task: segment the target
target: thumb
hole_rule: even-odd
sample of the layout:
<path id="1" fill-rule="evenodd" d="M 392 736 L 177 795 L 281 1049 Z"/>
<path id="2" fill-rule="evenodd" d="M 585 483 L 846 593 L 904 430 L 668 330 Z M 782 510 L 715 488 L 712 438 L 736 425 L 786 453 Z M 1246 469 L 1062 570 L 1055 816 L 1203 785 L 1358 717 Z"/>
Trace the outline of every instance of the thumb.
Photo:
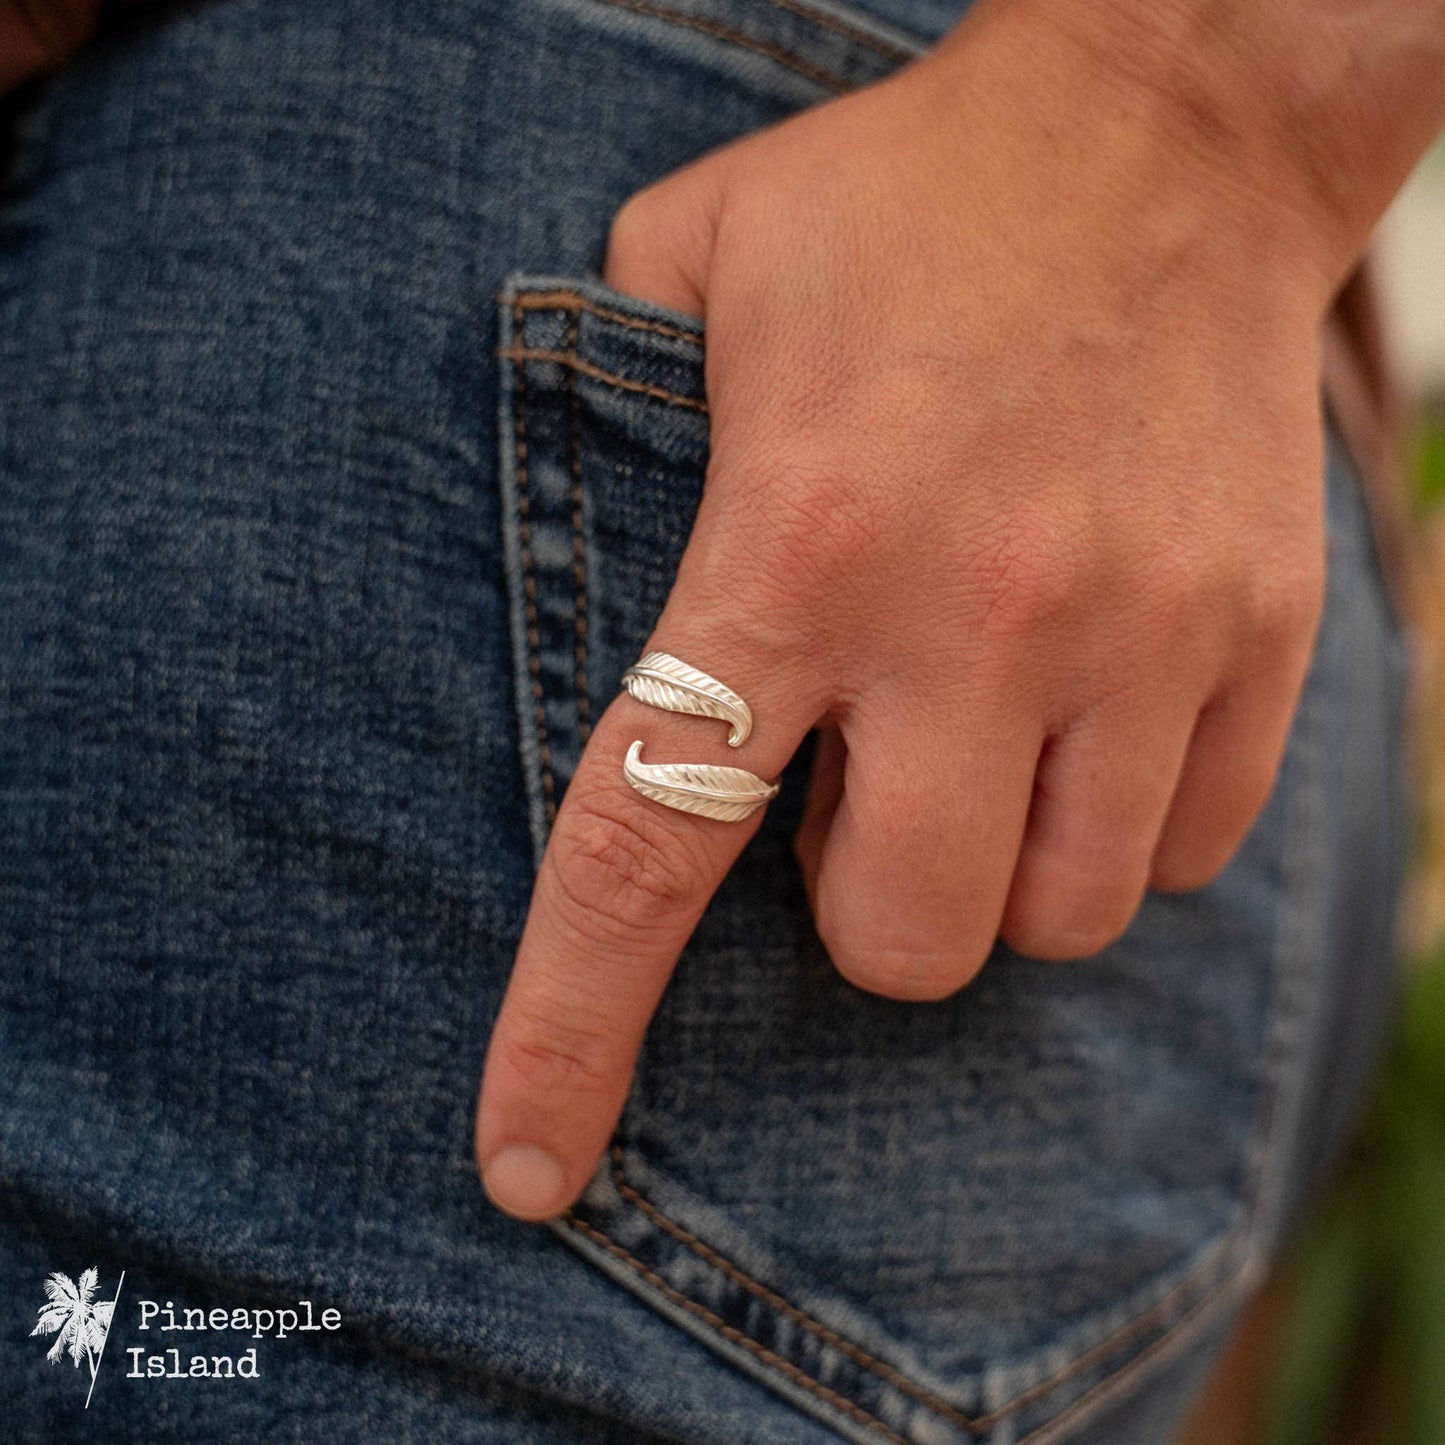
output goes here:
<path id="1" fill-rule="evenodd" d="M 724 168 L 720 156 L 707 156 L 636 193 L 615 214 L 609 233 L 602 279 L 613 289 L 678 312 L 704 318 L 708 276 L 722 204 Z"/>

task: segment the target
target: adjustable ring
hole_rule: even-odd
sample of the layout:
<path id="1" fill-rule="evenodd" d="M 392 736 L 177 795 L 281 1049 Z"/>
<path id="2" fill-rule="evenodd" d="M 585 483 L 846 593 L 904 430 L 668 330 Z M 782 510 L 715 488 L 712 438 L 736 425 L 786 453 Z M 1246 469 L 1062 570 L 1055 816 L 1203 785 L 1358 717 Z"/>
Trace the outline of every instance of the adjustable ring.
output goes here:
<path id="1" fill-rule="evenodd" d="M 722 821 L 742 821 L 777 795 L 781 788 L 742 768 L 698 763 L 651 764 L 641 761 L 642 740 L 633 741 L 623 764 L 623 776 L 637 792 L 668 807 Z M 664 652 L 649 652 L 623 674 L 623 685 L 633 697 L 648 705 L 673 712 L 719 719 L 730 724 L 729 747 L 740 747 L 752 731 L 752 712 L 739 694 L 716 679 Z"/>

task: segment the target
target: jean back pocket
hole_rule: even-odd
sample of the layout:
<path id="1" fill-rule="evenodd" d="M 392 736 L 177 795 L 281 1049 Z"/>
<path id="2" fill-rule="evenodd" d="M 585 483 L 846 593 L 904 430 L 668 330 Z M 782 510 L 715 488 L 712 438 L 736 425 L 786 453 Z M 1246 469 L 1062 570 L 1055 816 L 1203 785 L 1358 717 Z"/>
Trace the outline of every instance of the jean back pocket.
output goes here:
<path id="1" fill-rule="evenodd" d="M 1373 908 L 1370 947 L 1388 927 L 1388 860 L 1349 875 L 1335 866 L 1353 846 L 1322 802 L 1350 768 L 1361 798 L 1379 785 L 1373 760 L 1332 740 L 1342 730 L 1382 726 L 1367 699 L 1384 688 L 1358 644 L 1356 548 L 1340 546 L 1321 645 L 1273 797 L 1236 860 L 1212 886 L 1188 896 L 1151 896 L 1124 939 L 1092 960 L 1061 966 L 997 951 L 975 984 L 944 1002 L 918 1006 L 866 995 L 837 976 L 815 932 L 789 842 L 806 786 L 807 748 L 784 770 L 783 791 L 698 925 L 651 1027 L 624 1117 L 602 1168 L 558 1233 L 659 1310 L 852 1440 L 1004 1445 L 1057 1439 L 1205 1330 L 1257 1279 L 1280 1223 L 1325 1059 L 1321 1043 L 1362 939 L 1333 932 L 1325 888 Z M 503 483 L 512 590 L 518 710 L 537 856 L 591 725 L 645 645 L 672 583 L 701 498 L 708 458 L 702 327 L 581 278 L 513 276 L 501 300 Z M 1364 525 L 1332 472 L 1335 542 Z"/>

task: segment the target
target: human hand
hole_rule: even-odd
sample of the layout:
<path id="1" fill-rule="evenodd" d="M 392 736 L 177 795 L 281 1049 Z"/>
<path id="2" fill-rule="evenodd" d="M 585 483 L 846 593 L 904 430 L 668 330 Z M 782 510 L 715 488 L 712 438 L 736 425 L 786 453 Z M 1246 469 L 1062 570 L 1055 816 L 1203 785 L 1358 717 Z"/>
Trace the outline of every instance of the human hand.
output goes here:
<path id="1" fill-rule="evenodd" d="M 648 644 L 706 670 L 742 694 L 757 720 L 745 746 L 730 750 L 720 723 L 660 712 L 621 694 L 598 721 L 556 817 L 485 1070 L 476 1142 L 488 1189 L 500 1206 L 526 1219 L 553 1215 L 581 1192 L 617 1120 L 644 1031 L 685 940 L 758 822 L 720 823 L 658 806 L 627 786 L 620 765 L 634 738 L 648 761 L 723 762 L 773 779 L 813 725 L 824 729 L 797 851 L 819 933 L 840 973 L 862 988 L 897 999 L 937 1000 L 970 981 L 1000 936 L 1022 954 L 1061 960 L 1095 954 L 1125 930 L 1147 888 L 1194 889 L 1226 864 L 1270 791 L 1320 615 L 1324 562 L 1317 340 L 1320 317 L 1345 260 L 1318 244 L 1304 193 L 1216 154 L 1185 107 L 1099 61 L 1064 33 L 1002 5 L 975 14 L 948 43 L 889 80 L 732 144 L 639 194 L 615 219 L 605 277 L 617 289 L 706 318 L 711 457 L 706 489 L 673 590 Z"/>

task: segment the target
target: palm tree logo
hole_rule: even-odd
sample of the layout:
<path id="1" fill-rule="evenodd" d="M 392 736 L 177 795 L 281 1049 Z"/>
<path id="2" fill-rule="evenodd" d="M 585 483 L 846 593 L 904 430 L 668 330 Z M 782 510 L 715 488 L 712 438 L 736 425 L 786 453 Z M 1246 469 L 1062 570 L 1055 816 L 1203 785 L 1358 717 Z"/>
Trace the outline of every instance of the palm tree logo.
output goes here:
<path id="1" fill-rule="evenodd" d="M 63 1272 L 53 1272 L 43 1283 L 48 1302 L 38 1310 L 38 1320 L 30 1333 L 31 1337 L 55 1333 L 56 1337 L 46 1356 L 48 1363 L 57 1364 L 68 1354 L 77 1369 L 84 1358 L 90 1366 L 91 1383 L 86 1402 L 88 1407 L 124 1277 L 124 1270 L 112 1301 L 95 1301 L 99 1279 L 97 1268 L 92 1267 L 85 1270 L 75 1283 Z"/>

